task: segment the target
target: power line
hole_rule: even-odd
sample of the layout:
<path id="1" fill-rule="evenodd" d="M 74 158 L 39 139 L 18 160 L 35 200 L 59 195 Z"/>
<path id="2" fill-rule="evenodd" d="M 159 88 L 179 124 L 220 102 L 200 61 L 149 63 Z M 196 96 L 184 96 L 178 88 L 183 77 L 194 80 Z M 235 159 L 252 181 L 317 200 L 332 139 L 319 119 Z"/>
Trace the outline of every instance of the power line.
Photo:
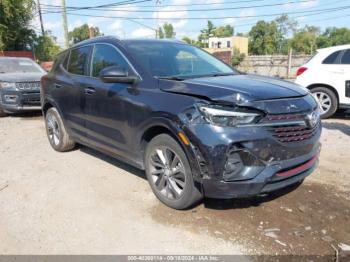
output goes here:
<path id="1" fill-rule="evenodd" d="M 266 14 L 254 15 L 238 16 L 234 16 L 212 17 L 189 17 L 185 18 L 188 20 L 217 20 L 221 19 L 240 18 L 240 19 L 245 18 L 256 18 L 265 17 L 285 15 L 296 14 L 307 14 L 304 16 L 309 16 L 314 15 L 311 13 L 322 12 L 334 12 L 340 10 L 349 9 L 350 5 L 346 6 L 343 6 L 335 8 L 321 9 L 305 11 L 296 11 L 290 12 L 276 13 Z M 156 20 L 156 18 L 154 17 L 133 17 L 115 16 L 97 15 L 70 13 L 72 12 L 67 12 L 67 14 L 75 16 L 97 17 L 106 18 L 126 19 L 141 20 Z M 184 19 L 183 17 L 173 17 L 168 20 L 180 20 Z"/>
<path id="2" fill-rule="evenodd" d="M 156 10 L 158 11 L 152 10 L 138 10 L 118 9 L 113 9 L 93 8 L 89 8 L 89 10 L 108 11 L 122 11 L 126 12 L 145 13 L 151 13 L 155 12 L 162 13 L 166 13 L 187 12 L 203 12 L 218 11 L 235 10 L 239 9 L 258 8 L 271 7 L 278 6 L 282 6 L 286 4 L 287 3 L 279 3 L 275 4 L 254 5 L 247 6 L 233 7 L 214 8 L 198 9 L 186 9 L 160 10 Z M 307 3 L 317 1 L 315 0 L 304 0 L 300 1 L 298 0 L 296 1 L 289 1 L 288 4 L 299 3 Z M 73 10 L 69 10 L 72 11 L 78 11 L 82 9 L 75 9 Z"/>
<path id="3" fill-rule="evenodd" d="M 112 3 L 108 4 L 93 6 L 81 6 L 83 7 L 75 6 L 69 6 L 65 7 L 69 10 L 71 9 L 76 10 L 86 10 L 94 8 L 99 8 L 110 7 L 126 5 L 135 4 L 140 3 L 153 1 L 151 0 L 127 0 L 125 1 Z M 55 9 L 60 8 L 62 7 L 58 5 L 52 5 L 42 4 L 43 7 Z"/>
<path id="4" fill-rule="evenodd" d="M 170 4 L 162 5 L 162 7 L 178 7 L 197 6 L 204 6 L 213 5 L 232 4 L 241 3 L 258 2 L 267 1 L 265 0 L 241 0 L 239 1 L 229 1 L 224 3 L 222 2 L 204 3 L 198 3 L 180 4 Z M 147 7 L 151 8 L 152 7 L 156 8 L 158 6 L 156 5 L 137 5 L 137 7 Z M 43 4 L 43 6 L 52 7 L 58 7 L 60 6 L 54 5 Z M 70 9 L 70 8 L 74 9 L 79 8 L 81 7 L 75 6 L 69 6 L 66 8 Z M 130 3 L 133 4 L 138 3 L 136 2 L 134 3 Z M 143 2 L 145 1 L 141 1 L 139 2 Z"/>

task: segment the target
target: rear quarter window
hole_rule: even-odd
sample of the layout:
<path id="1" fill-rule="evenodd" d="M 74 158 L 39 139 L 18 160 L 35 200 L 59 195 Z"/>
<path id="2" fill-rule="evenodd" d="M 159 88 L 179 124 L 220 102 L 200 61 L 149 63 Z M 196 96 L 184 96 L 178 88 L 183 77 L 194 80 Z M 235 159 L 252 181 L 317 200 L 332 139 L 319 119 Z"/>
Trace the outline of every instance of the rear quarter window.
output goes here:
<path id="1" fill-rule="evenodd" d="M 323 64 L 337 64 L 339 63 L 338 58 L 339 56 L 342 51 L 340 50 L 335 52 L 334 52 L 327 57 L 323 60 Z"/>
<path id="2" fill-rule="evenodd" d="M 67 52 L 62 52 L 64 53 L 60 53 L 56 58 L 54 61 L 53 68 L 52 66 L 51 72 L 56 72 L 61 64 L 63 63 L 63 61 L 67 56 Z"/>

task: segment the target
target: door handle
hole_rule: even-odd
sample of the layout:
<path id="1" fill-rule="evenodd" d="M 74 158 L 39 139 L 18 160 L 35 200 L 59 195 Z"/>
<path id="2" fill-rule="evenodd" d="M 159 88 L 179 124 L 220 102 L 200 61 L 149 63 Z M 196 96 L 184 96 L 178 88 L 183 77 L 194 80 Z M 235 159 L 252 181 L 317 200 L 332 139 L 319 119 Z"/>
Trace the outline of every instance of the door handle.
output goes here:
<path id="1" fill-rule="evenodd" d="M 95 93 L 96 92 L 95 88 L 91 87 L 87 87 L 89 88 L 85 88 L 84 91 L 86 95 L 91 95 Z"/>
<path id="2" fill-rule="evenodd" d="M 54 84 L 55 88 L 61 88 L 63 86 L 61 85 L 56 83 Z"/>

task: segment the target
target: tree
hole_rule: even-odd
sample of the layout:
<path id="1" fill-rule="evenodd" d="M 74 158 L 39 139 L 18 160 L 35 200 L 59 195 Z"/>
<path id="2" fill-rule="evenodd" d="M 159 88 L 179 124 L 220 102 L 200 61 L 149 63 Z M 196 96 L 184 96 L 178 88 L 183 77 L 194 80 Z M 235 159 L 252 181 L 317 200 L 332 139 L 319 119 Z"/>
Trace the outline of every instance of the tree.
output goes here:
<path id="1" fill-rule="evenodd" d="M 32 0 L 0 0 L 0 50 L 22 50 L 31 49 L 32 44 L 35 33 L 30 24 L 31 20 L 32 20 L 35 7 L 35 2 Z"/>
<path id="2" fill-rule="evenodd" d="M 339 28 L 331 27 L 326 29 L 324 33 L 319 36 L 316 41 L 317 41 L 317 47 L 319 48 L 323 48 L 336 45 L 350 44 L 350 29 L 346 28 Z"/>
<path id="3" fill-rule="evenodd" d="M 305 27 L 295 34 L 294 35 L 292 39 L 290 39 L 290 45 L 293 49 L 294 51 L 298 53 L 309 54 L 313 54 L 317 48 L 317 39 L 320 33 L 320 28 L 312 26 L 305 26 Z"/>
<path id="4" fill-rule="evenodd" d="M 168 39 L 174 38 L 176 34 L 174 30 L 173 25 L 170 23 L 164 23 L 164 25 L 158 29 L 159 38 L 161 39 L 166 38 L 170 38 Z"/>
<path id="5" fill-rule="evenodd" d="M 227 25 L 225 26 L 221 26 L 214 30 L 214 35 L 217 37 L 230 37 L 234 35 L 234 29 L 231 25 Z"/>
<path id="6" fill-rule="evenodd" d="M 250 40 L 249 41 L 249 52 L 256 55 L 265 55 L 274 54 L 278 49 L 278 40 L 281 37 L 278 31 L 277 25 L 275 21 L 269 22 L 262 21 L 258 21 L 256 25 L 253 27 L 249 33 Z"/>
<path id="7" fill-rule="evenodd" d="M 234 47 L 231 61 L 232 66 L 235 67 L 239 65 L 245 58 L 245 54 L 244 53 L 240 53 L 239 49 L 235 48 Z"/>
<path id="8" fill-rule="evenodd" d="M 158 31 L 158 35 L 159 39 L 163 39 L 165 37 L 164 34 L 162 27 L 159 27 Z"/>
<path id="9" fill-rule="evenodd" d="M 186 36 L 185 35 L 182 39 L 182 41 L 186 42 L 187 44 L 196 45 L 196 41 Z"/>
<path id="10" fill-rule="evenodd" d="M 37 36 L 35 42 L 35 52 L 36 60 L 37 58 L 40 62 L 47 61 L 52 61 L 61 50 L 62 49 L 58 46 L 56 42 L 56 38 L 51 35 L 51 32 L 47 31 L 44 36 Z"/>
<path id="11" fill-rule="evenodd" d="M 289 45 L 288 44 L 288 38 L 290 34 L 295 34 L 297 30 L 298 24 L 296 20 L 292 19 L 287 15 L 281 15 L 281 16 L 275 19 L 275 21 L 277 25 L 277 29 L 279 34 L 278 44 L 278 52 L 280 53 L 287 54 L 288 52 Z"/>
<path id="12" fill-rule="evenodd" d="M 207 22 L 207 27 L 201 30 L 201 34 L 199 35 L 198 40 L 201 44 L 201 47 L 208 47 L 208 41 L 209 37 L 214 36 L 214 35 L 216 28 L 213 23 L 209 20 Z"/>
<path id="13" fill-rule="evenodd" d="M 74 44 L 80 42 L 84 40 L 89 39 L 90 34 L 89 33 L 89 28 L 88 24 L 83 24 L 82 26 L 74 28 L 73 30 L 68 33 L 68 37 L 70 42 Z M 99 36 L 102 35 L 98 27 L 93 27 L 93 29 L 95 32 L 95 36 Z"/>
<path id="14" fill-rule="evenodd" d="M 174 30 L 173 25 L 170 23 L 165 23 L 163 26 L 165 38 L 174 38 L 176 34 Z"/>

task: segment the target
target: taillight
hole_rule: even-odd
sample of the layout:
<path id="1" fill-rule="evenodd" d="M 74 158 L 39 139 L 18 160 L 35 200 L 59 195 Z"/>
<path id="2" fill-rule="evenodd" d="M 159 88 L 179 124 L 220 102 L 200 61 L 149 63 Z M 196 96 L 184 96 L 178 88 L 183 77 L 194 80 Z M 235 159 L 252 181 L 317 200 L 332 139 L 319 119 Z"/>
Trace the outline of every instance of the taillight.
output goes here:
<path id="1" fill-rule="evenodd" d="M 299 76 L 305 72 L 308 68 L 306 67 L 301 67 L 299 68 L 298 69 L 296 75 Z"/>

